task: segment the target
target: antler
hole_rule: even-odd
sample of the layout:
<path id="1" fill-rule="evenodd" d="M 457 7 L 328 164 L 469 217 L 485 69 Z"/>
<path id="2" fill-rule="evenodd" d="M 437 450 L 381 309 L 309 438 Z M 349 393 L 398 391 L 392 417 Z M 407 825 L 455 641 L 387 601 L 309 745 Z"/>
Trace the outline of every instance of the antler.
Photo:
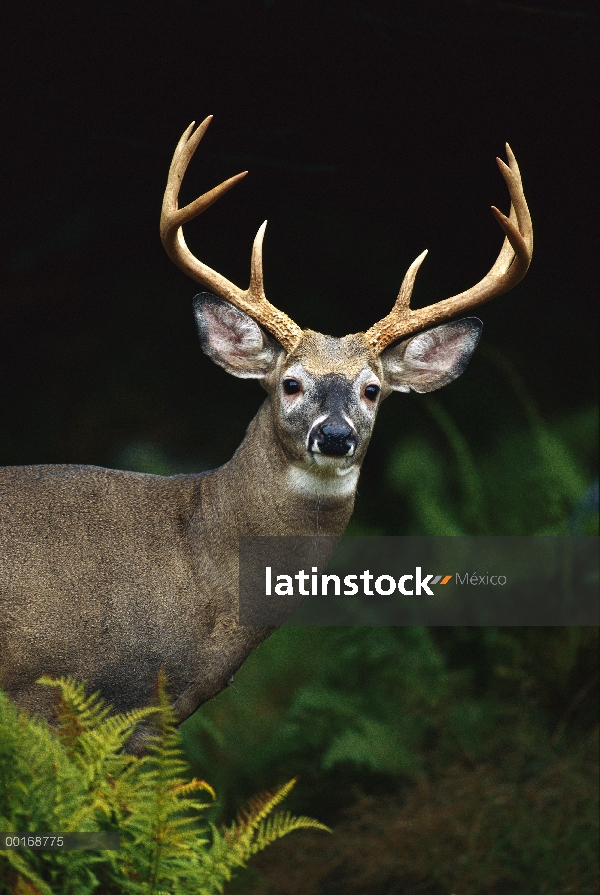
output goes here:
<path id="1" fill-rule="evenodd" d="M 262 245 L 267 221 L 260 226 L 254 241 L 251 260 L 250 284 L 247 290 L 242 290 L 224 277 L 197 259 L 188 248 L 183 235 L 182 226 L 200 214 L 245 176 L 247 172 L 243 172 L 225 181 L 183 208 L 178 208 L 178 199 L 181 183 L 193 155 L 212 119 L 209 115 L 194 132 L 195 121 L 191 123 L 182 136 L 176 148 L 170 168 L 163 202 L 160 226 L 161 239 L 168 254 L 175 264 L 189 276 L 250 316 L 276 337 L 289 353 L 299 341 L 303 331 L 289 317 L 268 302 L 264 292 L 262 262 Z"/>
<path id="2" fill-rule="evenodd" d="M 523 191 L 519 169 L 514 155 L 507 142 L 506 147 L 508 166 L 500 159 L 496 160 L 509 191 L 511 199 L 510 214 L 508 218 L 493 205 L 492 210 L 505 234 L 503 245 L 495 263 L 487 275 L 478 283 L 466 291 L 419 310 L 412 310 L 409 305 L 416 274 L 427 253 L 423 252 L 410 266 L 405 276 L 397 299 L 391 312 L 362 335 L 376 355 L 381 353 L 388 345 L 402 337 L 447 319 L 459 313 L 472 308 L 508 291 L 524 277 L 531 261 L 533 246 L 533 236 L 531 219 Z"/>

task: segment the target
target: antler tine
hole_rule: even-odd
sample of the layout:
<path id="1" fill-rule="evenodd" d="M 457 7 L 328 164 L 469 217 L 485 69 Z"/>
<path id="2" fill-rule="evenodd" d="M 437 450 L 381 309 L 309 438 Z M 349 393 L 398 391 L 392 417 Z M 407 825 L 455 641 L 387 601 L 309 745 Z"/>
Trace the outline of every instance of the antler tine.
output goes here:
<path id="1" fill-rule="evenodd" d="M 425 250 L 413 261 L 405 275 L 397 299 L 390 313 L 367 331 L 364 335 L 365 339 L 377 355 L 392 342 L 401 337 L 397 333 L 401 327 L 411 326 L 416 312 L 410 309 L 410 300 L 418 270 L 429 251 Z"/>
<path id="2" fill-rule="evenodd" d="M 497 158 L 498 166 L 508 188 L 511 199 L 510 213 L 508 218 L 493 205 L 492 210 L 505 235 L 501 250 L 494 264 L 486 276 L 478 283 L 466 291 L 419 310 L 411 310 L 409 304 L 416 273 L 426 254 L 420 255 L 410 267 L 404 279 L 399 295 L 390 313 L 362 335 L 376 355 L 381 353 L 389 344 L 428 326 L 439 323 L 508 291 L 523 278 L 530 264 L 533 248 L 533 236 L 532 223 L 523 190 L 518 165 L 508 142 L 506 148 L 508 164 Z"/>
<path id="3" fill-rule="evenodd" d="M 247 172 L 242 172 L 217 186 L 180 210 L 178 204 L 179 191 L 184 176 L 190 161 L 196 149 L 212 120 L 212 116 L 208 116 L 193 133 L 195 122 L 191 123 L 180 139 L 175 151 L 170 168 L 163 203 L 161 219 L 161 235 L 168 251 L 165 241 L 174 230 L 176 234 L 177 228 L 200 214 L 229 189 L 246 176 Z"/>
<path id="4" fill-rule="evenodd" d="M 247 171 L 230 178 L 181 209 L 178 204 L 180 186 L 192 156 L 211 122 L 213 116 L 208 116 L 194 132 L 195 121 L 191 123 L 178 142 L 171 164 L 163 201 L 160 228 L 162 242 L 171 260 L 190 277 L 208 288 L 217 295 L 245 312 L 277 338 L 289 353 L 294 348 L 302 335 L 302 330 L 286 315 L 268 302 L 264 292 L 262 272 L 262 245 L 266 222 L 260 228 L 254 241 L 252 256 L 250 284 L 248 290 L 243 290 L 196 258 L 188 248 L 183 235 L 182 226 L 200 214 L 245 176 Z"/>
<path id="5" fill-rule="evenodd" d="M 249 292 L 259 298 L 264 295 L 262 253 L 262 247 L 267 224 L 265 220 L 257 232 L 253 245 L 251 260 L 251 270 Z"/>

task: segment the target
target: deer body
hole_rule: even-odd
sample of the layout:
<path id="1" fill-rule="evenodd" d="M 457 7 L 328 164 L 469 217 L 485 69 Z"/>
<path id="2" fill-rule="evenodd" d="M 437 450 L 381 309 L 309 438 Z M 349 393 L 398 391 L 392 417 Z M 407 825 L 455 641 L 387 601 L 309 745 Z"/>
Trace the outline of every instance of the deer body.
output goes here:
<path id="1" fill-rule="evenodd" d="M 250 287 L 244 292 L 196 259 L 186 247 L 180 226 L 206 208 L 243 175 L 231 179 L 180 210 L 176 200 L 183 173 L 210 119 L 194 133 L 188 128 L 176 151 L 165 196 L 161 229 L 166 251 L 180 267 L 215 293 L 197 295 L 194 307 L 203 351 L 235 377 L 258 379 L 268 395 L 233 458 L 223 467 L 203 474 L 163 477 L 82 466 L 11 467 L 0 471 L 0 684 L 20 705 L 50 717 L 48 690 L 34 683 L 43 674 L 84 679 L 120 711 L 147 704 L 159 668 L 165 669 L 176 715 L 181 722 L 222 689 L 252 650 L 275 629 L 238 625 L 238 551 L 240 536 L 342 536 L 351 515 L 359 475 L 380 403 L 393 391 L 432 391 L 452 381 L 464 370 L 478 341 L 482 323 L 473 317 L 421 330 L 507 290 L 525 274 L 531 254 L 531 225 L 514 156 L 509 152 L 510 167 L 500 165 L 512 198 L 510 219 L 496 212 L 507 238 L 491 273 L 471 290 L 416 312 L 408 304 L 421 255 L 408 270 L 392 313 L 366 332 L 337 338 L 302 329 L 267 302 L 262 285 L 262 226 L 254 243 Z"/>
<path id="2" fill-rule="evenodd" d="M 223 688 L 244 660 L 273 629 L 242 627 L 237 622 L 238 540 L 241 535 L 314 535 L 317 524 L 321 534 L 342 534 L 353 510 L 354 491 L 340 496 L 285 488 L 289 467 L 276 449 L 268 452 L 259 450 L 273 421 L 268 399 L 250 426 L 247 436 L 229 464 L 205 474 L 164 477 L 83 466 L 10 467 L 0 471 L 0 583 L 2 684 L 22 706 L 49 716 L 48 690 L 33 684 L 42 674 L 71 675 L 98 690 L 120 711 L 147 704 L 158 669 L 164 667 L 180 722 Z"/>

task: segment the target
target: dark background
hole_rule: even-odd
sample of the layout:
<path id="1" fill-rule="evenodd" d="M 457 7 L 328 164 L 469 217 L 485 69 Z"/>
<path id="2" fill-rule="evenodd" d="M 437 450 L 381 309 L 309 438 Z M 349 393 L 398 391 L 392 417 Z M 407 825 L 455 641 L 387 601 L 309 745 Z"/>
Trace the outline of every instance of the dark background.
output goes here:
<path id="1" fill-rule="evenodd" d="M 593 151 L 593 18 L 586 3 L 434 2 L 177 2 L 20 3 L 4 14 L 3 165 L 0 463 L 77 462 L 163 471 L 201 469 L 227 460 L 263 396 L 257 384 L 232 380 L 200 354 L 190 300 L 198 288 L 168 260 L 157 235 L 160 204 L 171 156 L 179 135 L 192 119 L 216 116 L 185 178 L 183 202 L 247 167 L 250 176 L 185 231 L 196 255 L 245 288 L 253 236 L 263 219 L 269 218 L 265 247 L 266 294 L 301 325 L 338 335 L 364 329 L 388 312 L 408 264 L 427 246 L 429 254 L 416 283 L 414 306 L 445 298 L 473 284 L 491 267 L 503 238 L 488 206 L 509 210 L 508 194 L 494 162 L 508 138 L 518 158 L 534 223 L 536 242 L 533 264 L 523 284 L 479 311 L 485 325 L 482 346 L 465 377 L 439 396 L 478 451 L 494 441 L 513 412 L 514 395 L 485 356 L 485 348 L 498 349 L 521 377 L 545 420 L 595 401 L 596 301 L 592 291 L 592 262 L 597 246 L 596 160 Z M 384 406 L 365 468 L 362 492 L 376 491 L 390 444 L 422 425 L 415 397 L 395 397 Z M 364 496 L 358 501 L 358 518 L 377 515 Z"/>

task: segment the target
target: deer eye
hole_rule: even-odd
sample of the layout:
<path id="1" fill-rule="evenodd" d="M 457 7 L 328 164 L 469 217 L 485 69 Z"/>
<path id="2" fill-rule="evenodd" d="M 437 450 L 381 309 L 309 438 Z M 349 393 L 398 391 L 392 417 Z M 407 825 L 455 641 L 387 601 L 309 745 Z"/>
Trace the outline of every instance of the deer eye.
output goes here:
<path id="1" fill-rule="evenodd" d="M 371 401 L 375 401 L 380 391 L 379 386 L 375 385 L 368 385 L 365 389 L 364 394 L 367 399 Z"/>
<path id="2" fill-rule="evenodd" d="M 300 383 L 296 380 L 292 378 L 288 378 L 283 381 L 283 390 L 285 394 L 290 395 L 294 395 L 300 391 Z"/>

